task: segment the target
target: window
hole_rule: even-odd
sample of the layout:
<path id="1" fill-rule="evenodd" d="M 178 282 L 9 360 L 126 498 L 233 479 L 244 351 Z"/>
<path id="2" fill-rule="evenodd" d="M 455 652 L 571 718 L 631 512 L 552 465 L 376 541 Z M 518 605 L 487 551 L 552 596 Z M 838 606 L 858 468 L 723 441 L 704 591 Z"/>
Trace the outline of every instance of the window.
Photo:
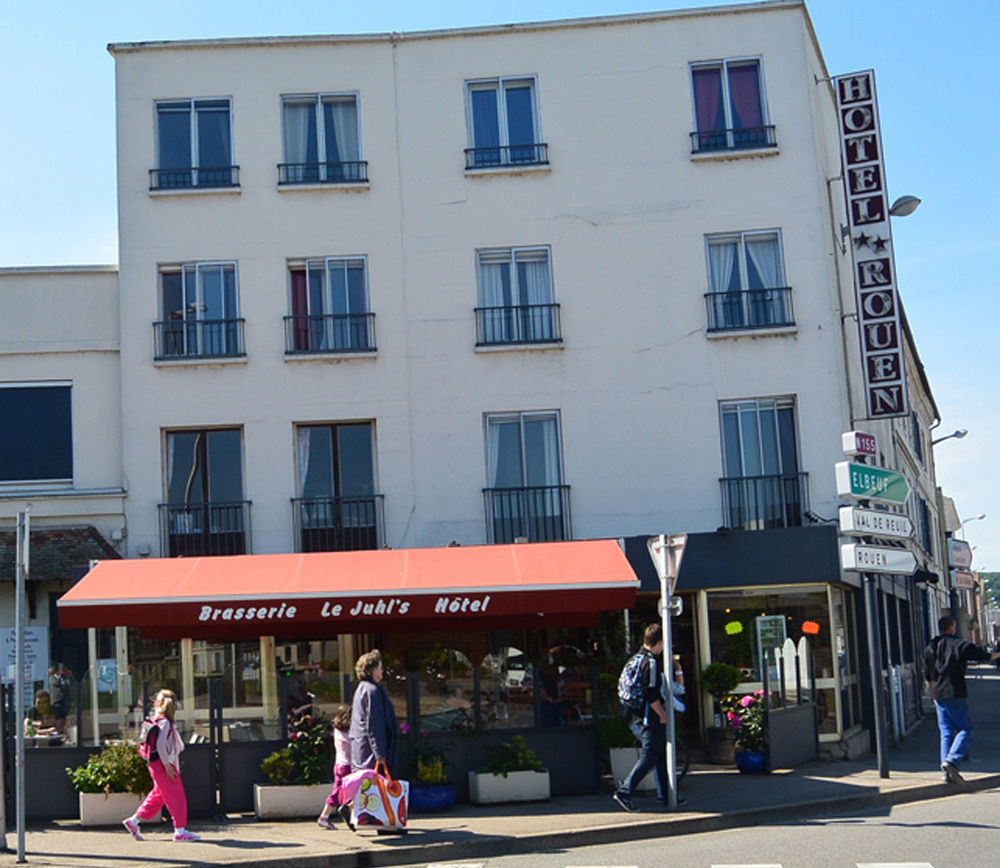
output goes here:
<path id="1" fill-rule="evenodd" d="M 531 164 L 544 164 L 548 162 L 546 145 L 541 143 L 535 95 L 535 81 L 531 78 L 503 78 L 470 82 L 467 86 L 467 107 L 470 147 L 466 152 L 466 169 Z"/>
<path id="2" fill-rule="evenodd" d="M 767 124 L 766 105 L 764 100 L 760 62 L 755 59 L 742 59 L 692 65 L 692 75 L 696 132 L 692 134 L 692 152 L 746 149 L 775 146 L 774 127 Z"/>
<path id="3" fill-rule="evenodd" d="M 911 441 L 914 454 L 918 461 L 923 462 L 923 436 L 919 419 L 915 411 L 911 411 L 910 416 L 910 427 Z"/>
<path id="4" fill-rule="evenodd" d="M 154 324 L 156 359 L 197 358 L 240 356 L 245 354 L 243 343 L 243 320 L 239 318 L 236 262 L 206 262 L 163 267 L 160 272 L 161 304 L 162 321 Z"/>
<path id="5" fill-rule="evenodd" d="M 724 478 L 722 484 L 724 524 L 730 528 L 750 530 L 801 525 L 803 512 L 809 507 L 805 501 L 804 474 L 799 474 L 793 399 L 759 399 L 720 404 Z"/>
<path id="6" fill-rule="evenodd" d="M 73 482 L 73 458 L 71 385 L 67 383 L 46 383 L 30 384 L 0 384 L 0 483 Z"/>
<path id="7" fill-rule="evenodd" d="M 794 325 L 791 310 L 791 290 L 785 286 L 780 236 L 777 231 L 711 236 L 707 238 L 708 271 L 710 292 L 706 295 L 709 331 L 764 328 Z"/>
<path id="8" fill-rule="evenodd" d="M 167 502 L 160 507 L 166 554 L 170 557 L 208 555 L 239 554 L 248 553 L 249 503 L 243 499 L 242 470 L 242 433 L 240 429 L 198 429 L 165 432 L 165 470 Z"/>
<path id="9" fill-rule="evenodd" d="M 352 94 L 320 94 L 282 97 L 283 143 L 284 163 L 279 165 L 279 184 L 367 182 L 367 163 L 360 160 L 360 138 L 357 96 Z"/>
<path id="10" fill-rule="evenodd" d="M 373 425 L 369 422 L 298 426 L 296 434 L 299 497 L 293 502 L 300 552 L 375 549 L 379 546 L 381 522 L 381 496 L 375 494 L 373 442 Z"/>
<path id="11" fill-rule="evenodd" d="M 151 171 L 151 189 L 157 189 L 229 187 L 238 185 L 238 167 L 232 164 L 232 144 L 230 99 L 190 99 L 156 102 L 157 142 L 157 168 Z"/>
<path id="12" fill-rule="evenodd" d="M 292 316 L 286 318 L 286 353 L 354 352 L 375 350 L 374 331 L 374 315 L 369 311 L 366 260 L 362 257 L 341 258 L 331 257 L 312 259 L 290 267 L 291 301 Z"/>
<path id="13" fill-rule="evenodd" d="M 480 307 L 476 309 L 477 321 L 477 345 L 548 342 L 561 340 L 558 305 L 553 303 L 553 292 L 548 247 L 487 250 L 477 252 Z"/>
<path id="14" fill-rule="evenodd" d="M 569 538 L 569 487 L 562 484 L 559 417 L 557 412 L 530 412 L 487 416 L 486 422 L 488 487 L 485 491 L 488 531 L 492 542 L 508 543 L 522 537 L 532 541 L 560 540 Z"/>

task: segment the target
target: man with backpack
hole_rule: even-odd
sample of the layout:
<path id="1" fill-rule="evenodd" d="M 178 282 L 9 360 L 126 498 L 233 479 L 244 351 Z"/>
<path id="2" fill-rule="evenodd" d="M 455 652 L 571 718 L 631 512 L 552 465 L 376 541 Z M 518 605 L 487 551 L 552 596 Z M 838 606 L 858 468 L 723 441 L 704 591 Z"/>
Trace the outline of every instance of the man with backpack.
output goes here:
<path id="1" fill-rule="evenodd" d="M 636 811 L 631 800 L 632 792 L 650 770 L 654 768 L 659 802 L 666 803 L 668 784 L 666 765 L 666 714 L 660 690 L 660 660 L 663 650 L 662 628 L 658 622 L 647 626 L 644 632 L 643 647 L 626 662 L 619 679 L 618 691 L 623 715 L 627 715 L 629 728 L 640 744 L 640 755 L 632 770 L 620 784 L 612 797 L 626 811 Z"/>

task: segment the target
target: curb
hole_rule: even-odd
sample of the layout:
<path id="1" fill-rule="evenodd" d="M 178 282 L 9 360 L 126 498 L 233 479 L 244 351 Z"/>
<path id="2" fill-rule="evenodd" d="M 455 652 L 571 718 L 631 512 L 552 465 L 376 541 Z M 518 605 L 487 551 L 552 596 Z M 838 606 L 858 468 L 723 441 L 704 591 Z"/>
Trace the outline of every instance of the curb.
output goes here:
<path id="1" fill-rule="evenodd" d="M 244 864 L 264 868 L 311 868 L 316 865 L 334 868 L 376 868 L 421 863 L 533 853 L 577 847 L 698 833 L 755 825 L 766 825 L 789 820 L 835 815 L 851 809 L 863 809 L 881 805 L 889 806 L 975 792 L 1000 786 L 1000 773 L 968 779 L 961 789 L 945 783 L 924 784 L 896 789 L 720 813 L 665 819 L 641 820 L 609 826 L 593 826 L 517 836 L 494 835 L 477 837 L 470 841 L 405 843 L 406 838 L 398 838 L 398 847 L 386 842 L 385 850 L 358 849 L 343 853 L 264 860 Z"/>

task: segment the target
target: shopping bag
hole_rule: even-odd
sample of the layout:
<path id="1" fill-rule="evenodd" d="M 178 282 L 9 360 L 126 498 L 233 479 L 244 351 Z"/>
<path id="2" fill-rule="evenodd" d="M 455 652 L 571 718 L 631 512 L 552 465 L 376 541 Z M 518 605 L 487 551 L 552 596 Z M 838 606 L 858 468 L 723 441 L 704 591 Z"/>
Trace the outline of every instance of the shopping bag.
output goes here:
<path id="1" fill-rule="evenodd" d="M 372 769 L 362 770 L 351 774 L 344 779 L 346 790 L 354 792 L 351 815 L 351 819 L 357 829 L 374 828 L 379 831 L 404 831 L 407 825 L 409 782 L 392 778 L 384 764 Z"/>

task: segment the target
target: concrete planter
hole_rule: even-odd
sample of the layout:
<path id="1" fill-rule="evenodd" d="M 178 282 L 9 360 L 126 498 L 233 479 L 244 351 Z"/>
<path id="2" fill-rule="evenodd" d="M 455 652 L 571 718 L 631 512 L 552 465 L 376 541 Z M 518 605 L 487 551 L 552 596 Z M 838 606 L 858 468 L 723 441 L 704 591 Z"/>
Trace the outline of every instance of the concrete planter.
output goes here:
<path id="1" fill-rule="evenodd" d="M 550 786 L 549 771 L 512 771 L 506 776 L 487 773 L 468 772 L 468 777 L 470 800 L 476 804 L 493 804 L 497 803 L 546 800 L 550 797 Z"/>
<path id="2" fill-rule="evenodd" d="M 321 783 L 309 785 L 270 785 L 254 784 L 254 809 L 257 819 L 300 818 L 318 816 L 331 789 L 332 783 Z"/>
<path id="3" fill-rule="evenodd" d="M 134 814 L 145 797 L 129 793 L 78 793 L 80 824 L 84 826 L 111 826 L 118 825 L 126 818 Z M 156 817 L 145 822 L 160 822 L 160 813 Z"/>
<path id="4" fill-rule="evenodd" d="M 620 784 L 628 776 L 639 757 L 639 747 L 628 747 L 626 748 L 609 748 L 611 767 L 611 772 L 616 784 Z M 640 792 L 656 790 L 654 771 L 650 771 L 639 783 L 633 791 Z"/>

